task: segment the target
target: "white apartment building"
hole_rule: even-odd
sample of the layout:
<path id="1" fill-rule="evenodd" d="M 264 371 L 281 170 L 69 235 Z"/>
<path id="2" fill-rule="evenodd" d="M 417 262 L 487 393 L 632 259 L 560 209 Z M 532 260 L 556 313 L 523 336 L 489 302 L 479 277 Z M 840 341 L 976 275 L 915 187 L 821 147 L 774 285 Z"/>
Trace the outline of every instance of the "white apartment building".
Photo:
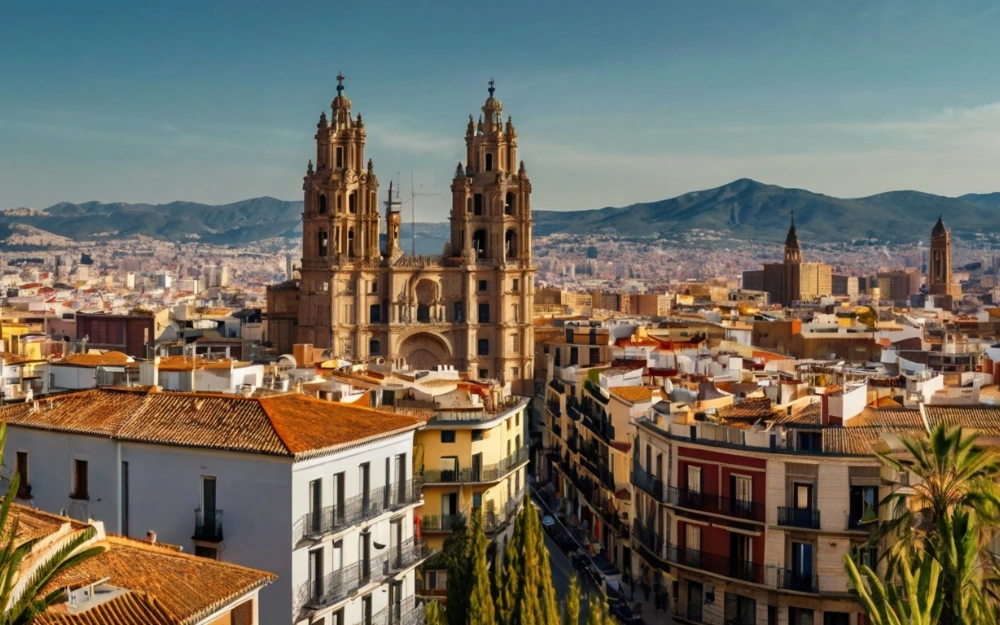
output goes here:
<path id="1" fill-rule="evenodd" d="M 424 614 L 414 600 L 414 570 L 427 554 L 414 534 L 413 509 L 421 503 L 420 487 L 412 478 L 413 436 L 420 419 L 292 394 L 262 398 L 100 388 L 2 408 L 0 414 L 8 423 L 7 455 L 21 476 L 21 499 L 44 510 L 103 522 L 109 531 L 139 538 L 154 530 L 161 542 L 180 545 L 185 551 L 275 573 L 279 579 L 261 592 L 260 622 L 269 624 L 350 625 L 375 622 L 420 623 Z"/>

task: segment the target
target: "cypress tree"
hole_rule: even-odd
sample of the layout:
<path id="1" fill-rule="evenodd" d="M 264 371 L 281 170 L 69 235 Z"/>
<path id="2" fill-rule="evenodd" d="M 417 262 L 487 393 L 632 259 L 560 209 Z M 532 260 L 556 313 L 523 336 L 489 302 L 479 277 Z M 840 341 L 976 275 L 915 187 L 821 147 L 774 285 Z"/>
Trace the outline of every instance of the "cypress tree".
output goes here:
<path id="1" fill-rule="evenodd" d="M 560 617 L 552 577 L 548 551 L 545 546 L 544 535 L 539 516 L 527 496 L 525 502 L 525 509 L 529 511 L 529 519 L 538 565 L 537 571 L 539 599 L 542 611 L 543 622 L 547 625 L 559 625 Z"/>
<path id="2" fill-rule="evenodd" d="M 445 615 L 440 603 L 432 600 L 428 602 L 425 611 L 425 625 L 446 625 L 446 620 Z"/>
<path id="3" fill-rule="evenodd" d="M 500 608 L 502 625 L 560 625 L 561 617 L 552 582 L 548 553 L 544 544 L 544 536 L 538 514 L 526 496 L 524 505 L 516 520 L 512 538 L 507 550 L 508 561 L 505 566 Z"/>
<path id="4" fill-rule="evenodd" d="M 570 585 L 565 605 L 564 620 L 564 625 L 579 625 L 580 599 L 580 592 L 579 585 L 574 575 Z"/>
<path id="5" fill-rule="evenodd" d="M 495 609 L 491 590 L 487 559 L 487 553 L 488 541 L 484 531 L 481 511 L 476 511 L 473 515 L 472 525 L 469 531 L 471 570 L 469 606 L 466 619 L 466 625 L 496 625 Z"/>
<path id="6" fill-rule="evenodd" d="M 444 542 L 441 555 L 444 567 L 447 571 L 447 608 L 444 613 L 447 625 L 465 625 L 468 611 L 471 588 L 470 584 L 472 563 L 469 551 L 470 547 L 469 532 L 463 521 L 453 527 L 452 533 Z"/>

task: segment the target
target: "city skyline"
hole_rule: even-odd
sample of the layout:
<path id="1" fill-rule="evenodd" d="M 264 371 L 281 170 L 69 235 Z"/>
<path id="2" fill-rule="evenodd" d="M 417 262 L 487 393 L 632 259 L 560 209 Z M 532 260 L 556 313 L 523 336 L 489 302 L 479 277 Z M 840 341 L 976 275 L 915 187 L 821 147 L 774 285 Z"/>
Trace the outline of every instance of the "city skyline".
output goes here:
<path id="1" fill-rule="evenodd" d="M 997 191 L 991 166 L 1000 155 L 1000 79 L 1000 70 L 989 63 L 1000 47 L 992 36 L 1000 21 L 1000 10 L 988 3 L 965 2 L 938 8 L 928 3 L 843 4 L 824 10 L 771 1 L 748 7 L 730 2 L 711 7 L 634 5 L 606 15 L 583 3 L 570 11 L 516 4 L 503 15 L 481 17 L 482 27 L 452 6 L 384 5 L 384 21 L 352 30 L 336 15 L 329 33 L 315 35 L 317 6 L 292 13 L 220 4 L 193 10 L 193 5 L 115 10 L 112 3 L 10 7 L 1 29 L 0 75 L 9 86 L 0 100 L 0 208 L 46 207 L 60 201 L 223 203 L 260 195 L 297 199 L 316 120 L 335 95 L 336 72 L 344 71 L 347 91 L 368 125 L 369 149 L 382 182 L 412 174 L 423 190 L 443 193 L 420 201 L 418 221 L 442 221 L 447 213 L 447 189 L 456 162 L 462 159 L 462 134 L 468 113 L 476 114 L 491 77 L 522 135 L 521 153 L 532 176 L 547 181 L 536 190 L 535 209 L 584 209 L 662 199 L 746 177 L 848 198 L 901 188 L 949 195 Z M 483 27 L 497 31 L 497 43 L 480 51 Z"/>

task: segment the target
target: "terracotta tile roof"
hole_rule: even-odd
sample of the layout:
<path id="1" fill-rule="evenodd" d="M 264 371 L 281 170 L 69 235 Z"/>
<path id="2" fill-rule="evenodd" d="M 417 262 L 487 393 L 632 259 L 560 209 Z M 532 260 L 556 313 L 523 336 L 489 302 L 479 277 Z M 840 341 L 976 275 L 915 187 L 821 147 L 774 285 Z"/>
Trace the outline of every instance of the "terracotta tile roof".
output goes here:
<path id="1" fill-rule="evenodd" d="M 791 415 L 786 411 L 781 412 L 775 421 L 785 424 L 806 425 L 819 425 L 821 420 L 822 405 L 819 398 L 815 397 L 807 401 L 798 402 L 792 405 Z"/>
<path id="2" fill-rule="evenodd" d="M 881 427 L 896 430 L 904 430 L 909 429 L 924 430 L 924 423 L 919 410 L 910 410 L 900 407 L 874 408 L 869 406 L 864 409 L 856 419 L 856 423 L 861 426 Z"/>
<path id="3" fill-rule="evenodd" d="M 130 357 L 122 352 L 114 351 L 110 351 L 100 354 L 95 353 L 81 354 L 71 354 L 66 357 L 62 363 L 52 363 L 55 364 L 66 364 L 76 366 L 87 366 L 89 367 L 96 366 L 122 365 L 127 363 Z"/>
<path id="4" fill-rule="evenodd" d="M 100 436 L 126 441 L 203 448 L 301 458 L 320 454 L 377 437 L 386 436 L 418 427 L 423 422 L 413 417 L 318 399 L 299 394 L 287 394 L 265 397 L 243 397 L 217 394 L 152 392 L 148 389 L 99 388 L 54 397 L 37 403 L 13 404 L 0 409 L 0 416 L 13 426 Z"/>
<path id="5" fill-rule="evenodd" d="M 760 398 L 748 399 L 739 403 L 721 407 L 716 412 L 717 416 L 722 419 L 753 419 L 770 418 L 776 413 L 771 398 Z"/>
<path id="6" fill-rule="evenodd" d="M 11 505 L 13 513 L 8 516 L 7 523 L 4 529 L 9 531 L 16 515 L 18 522 L 17 544 L 21 544 L 25 542 L 32 541 L 54 533 L 65 525 L 72 529 L 77 530 L 85 528 L 86 524 L 64 517 L 52 514 L 16 503 Z"/>
<path id="7" fill-rule="evenodd" d="M 161 357 L 158 367 L 159 371 L 189 371 L 195 368 L 202 369 L 224 369 L 244 367 L 252 365 L 252 363 L 227 359 L 215 360 L 217 359 L 207 359 L 199 356 L 189 357 L 181 355 Z"/>
<path id="8" fill-rule="evenodd" d="M 640 386 L 622 386 L 618 387 L 612 387 L 608 389 L 611 394 L 625 401 L 634 403 L 637 402 L 650 401 L 652 397 L 653 392 L 650 387 Z"/>
<path id="9" fill-rule="evenodd" d="M 962 406 L 940 406 L 924 405 L 922 409 L 931 428 L 943 423 L 951 427 L 960 426 L 991 435 L 1000 435 L 1000 406 L 984 405 Z"/>
<path id="10" fill-rule="evenodd" d="M 987 403 L 1000 403 L 1000 386 L 996 385 L 987 385 L 980 388 L 980 401 Z"/>
<path id="11" fill-rule="evenodd" d="M 61 605 L 52 608 L 47 612 L 36 618 L 34 622 L 40 625 L 176 625 L 183 622 L 173 615 L 155 598 L 142 591 L 126 593 L 84 611 L 71 614 L 65 611 L 65 607 Z"/>
<path id="12" fill-rule="evenodd" d="M 169 547 L 117 536 L 109 536 L 97 544 L 104 546 L 104 551 L 56 577 L 46 588 L 46 592 L 62 587 L 82 585 L 109 578 L 108 585 L 134 591 L 95 607 L 75 614 L 50 611 L 39 624 L 110 625 L 141 623 L 180 625 L 197 622 L 252 590 L 273 582 L 276 578 L 272 574 L 228 563 L 183 553 Z M 144 621 L 143 617 L 161 620 Z"/>
<path id="13" fill-rule="evenodd" d="M 832 427 L 822 429 L 823 453 L 851 455 L 866 455 L 874 456 L 875 452 L 871 443 L 881 440 L 882 435 L 887 432 L 887 428 L 875 427 Z"/>

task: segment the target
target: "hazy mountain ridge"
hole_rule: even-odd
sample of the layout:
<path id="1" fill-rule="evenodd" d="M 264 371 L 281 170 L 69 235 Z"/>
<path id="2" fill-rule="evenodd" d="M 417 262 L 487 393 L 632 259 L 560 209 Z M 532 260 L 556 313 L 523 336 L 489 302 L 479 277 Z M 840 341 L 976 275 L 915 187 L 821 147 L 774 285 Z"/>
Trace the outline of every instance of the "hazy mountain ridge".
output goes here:
<path id="1" fill-rule="evenodd" d="M 535 234 L 616 234 L 625 236 L 680 235 L 691 229 L 714 230 L 744 239 L 781 240 L 787 231 L 790 213 L 794 211 L 800 239 L 827 242 L 872 238 L 902 242 L 926 240 L 939 213 L 957 235 L 995 230 L 1000 193 L 970 194 L 952 198 L 913 191 L 894 191 L 861 198 L 841 198 L 742 179 L 717 188 L 694 192 L 664 200 L 591 210 L 561 211 L 536 210 L 533 214 Z M 42 210 L 20 208 L 0 212 L 0 237 L 9 236 L 17 224 L 74 240 L 115 240 L 141 235 L 169 241 L 197 241 L 227 245 L 245 244 L 271 237 L 300 237 L 303 202 L 260 197 L 217 206 L 181 201 L 161 205 L 89 202 L 77 204 L 63 202 Z M 438 253 L 448 233 L 446 224 L 417 223 L 417 253 Z M 409 223 L 404 225 L 403 241 L 409 240 Z"/>
<path id="2" fill-rule="evenodd" d="M 744 239 L 781 240 L 787 232 L 790 215 L 793 210 L 800 239 L 829 242 L 871 238 L 901 242 L 926 240 L 937 217 L 941 215 L 956 234 L 996 230 L 996 210 L 1000 208 L 1000 193 L 968 195 L 952 198 L 914 191 L 894 191 L 861 198 L 837 198 L 800 189 L 791 189 L 742 179 L 717 188 L 685 194 L 674 198 L 622 207 L 570 212 L 534 211 L 535 234 L 548 234 L 562 232 L 584 234 L 607 233 L 634 236 L 654 234 L 677 235 L 694 228 L 727 232 Z"/>

